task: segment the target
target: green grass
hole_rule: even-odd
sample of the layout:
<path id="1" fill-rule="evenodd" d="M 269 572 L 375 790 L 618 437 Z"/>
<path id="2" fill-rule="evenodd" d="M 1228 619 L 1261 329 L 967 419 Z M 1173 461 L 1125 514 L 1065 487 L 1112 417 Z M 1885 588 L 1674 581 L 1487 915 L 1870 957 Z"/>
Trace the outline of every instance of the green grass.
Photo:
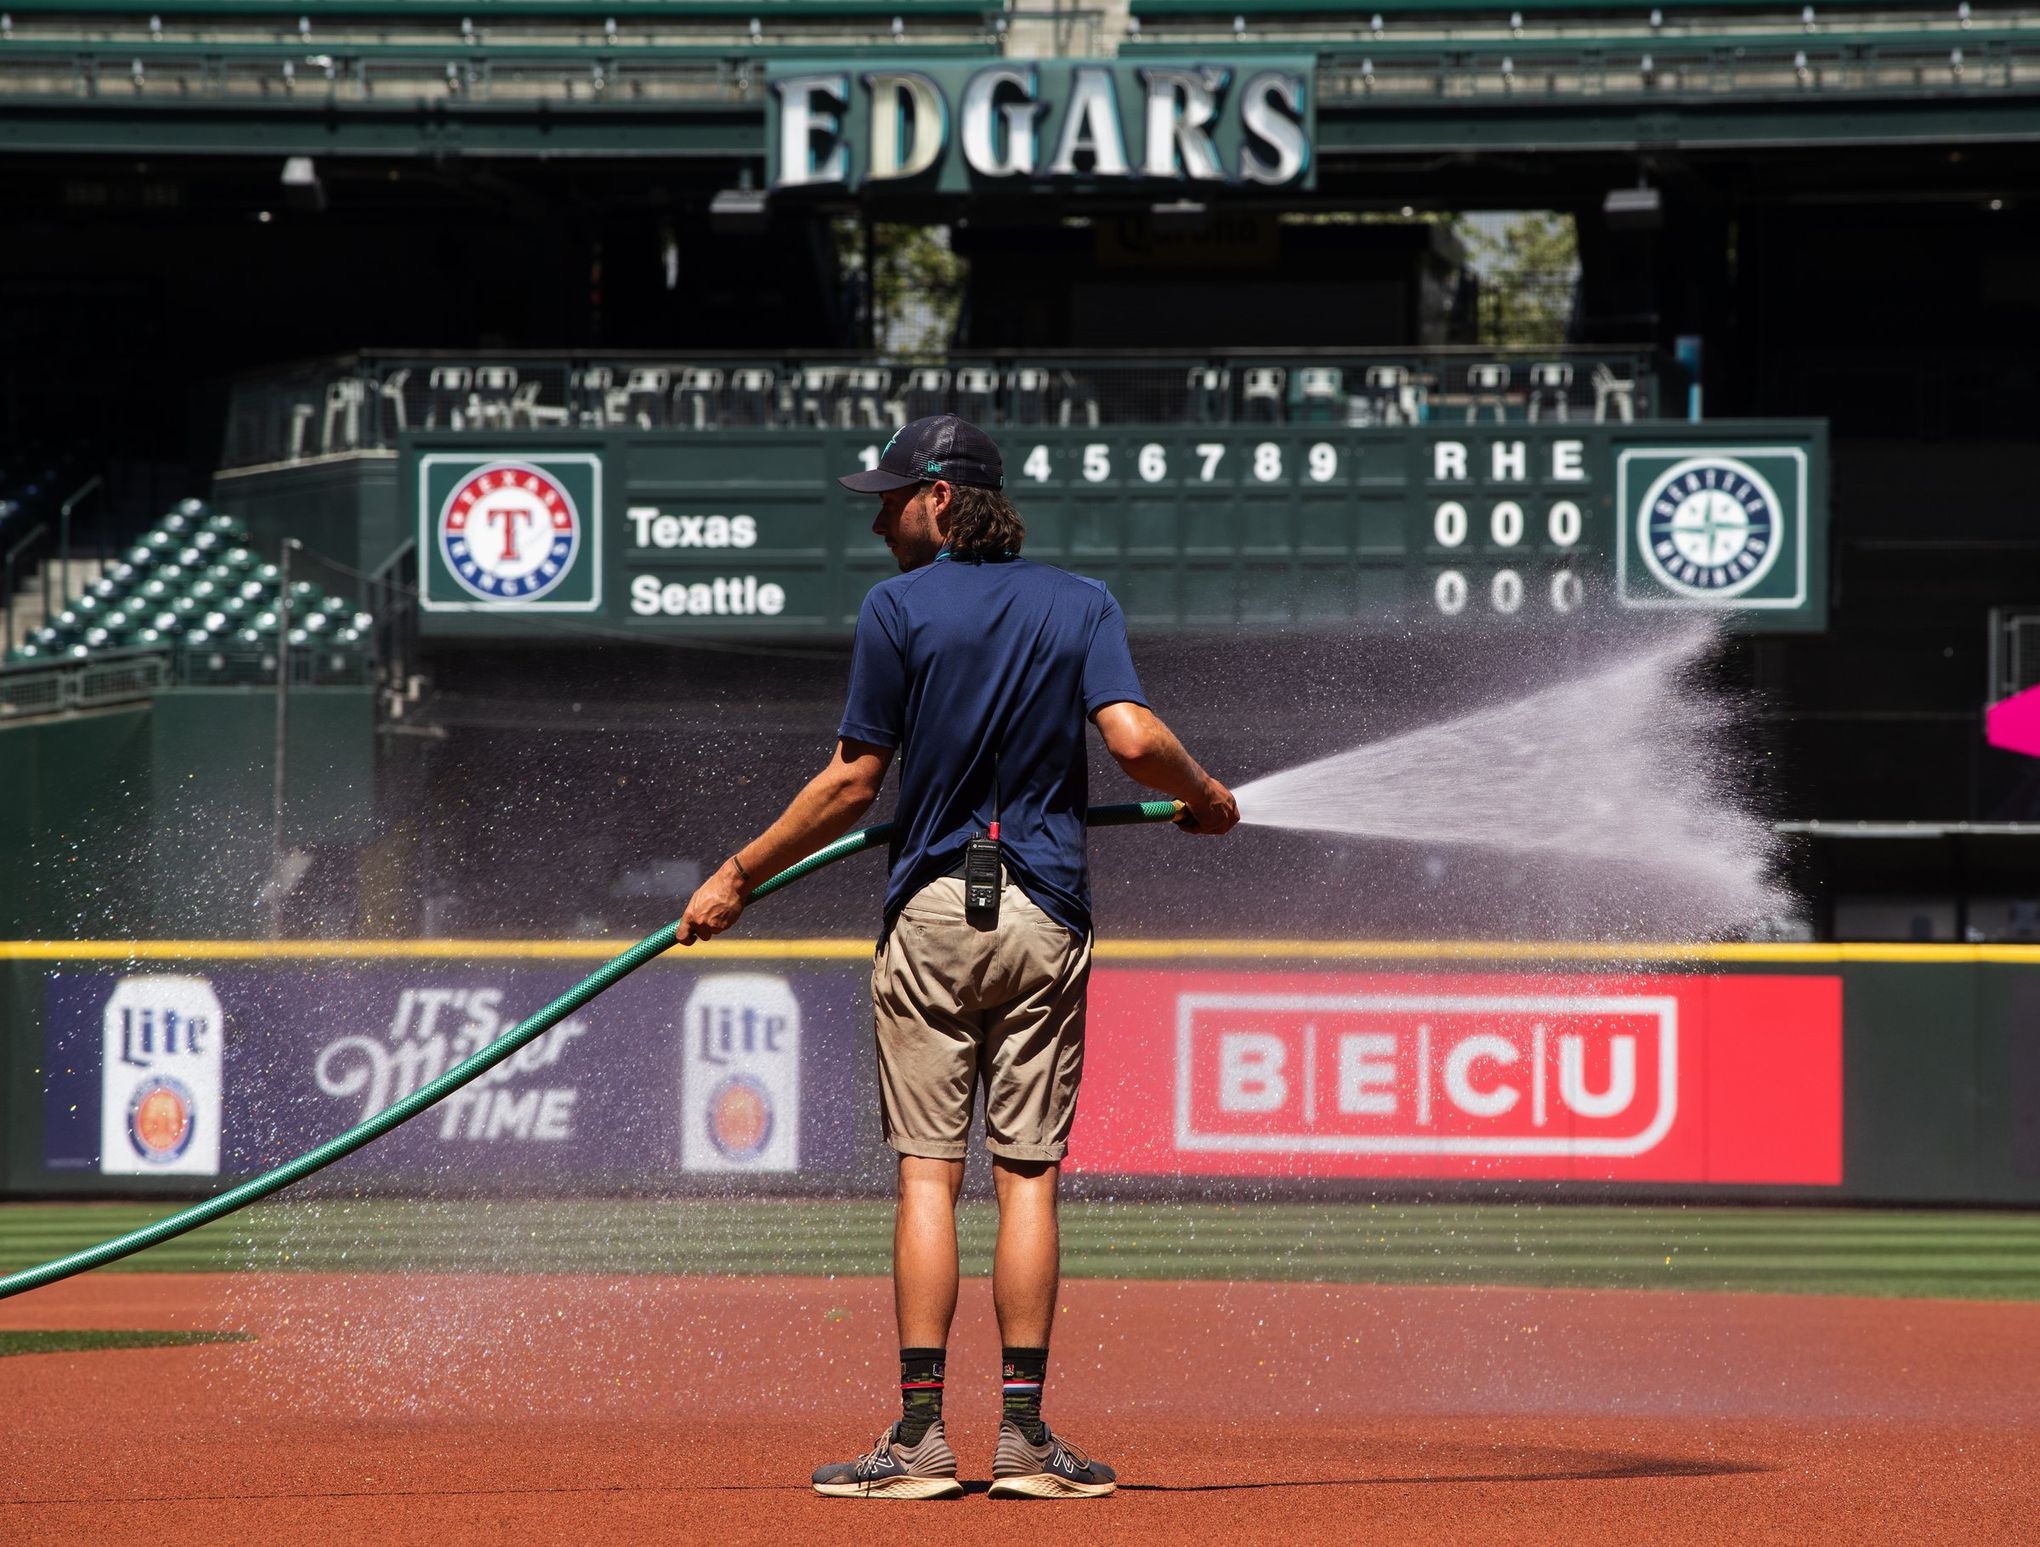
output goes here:
<path id="1" fill-rule="evenodd" d="M 1238 1205 L 1083 1202 L 1064 1206 L 1064 1268 L 1067 1276 L 1751 1291 L 2040 1300 L 2040 1213 L 1525 1205 L 1325 1204 Z M 880 1202 L 431 1202 L 303 1198 L 262 1205 L 113 1265 L 108 1271 L 427 1271 L 871 1275 L 889 1271 L 891 1205 Z M 34 1265 L 141 1226 L 174 1211 L 145 1205 L 13 1205 L 0 1207 L 0 1274 Z M 966 1273 L 987 1272 L 995 1218 L 989 1205 L 965 1204 L 960 1231 Z"/>
<path id="2" fill-rule="evenodd" d="M 34 1354 L 56 1354 L 105 1349 L 130 1349 L 228 1342 L 253 1341 L 249 1333 L 210 1331 L 78 1330 L 0 1331 L 0 1358 Z"/>

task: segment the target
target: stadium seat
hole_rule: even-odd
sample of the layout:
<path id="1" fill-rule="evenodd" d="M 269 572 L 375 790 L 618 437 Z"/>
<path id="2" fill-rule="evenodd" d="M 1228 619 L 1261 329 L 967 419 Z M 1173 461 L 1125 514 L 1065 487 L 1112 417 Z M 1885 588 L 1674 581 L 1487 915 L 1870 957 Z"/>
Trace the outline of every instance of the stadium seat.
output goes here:
<path id="1" fill-rule="evenodd" d="M 544 379 L 533 377 L 519 383 L 507 406 L 507 423 L 510 428 L 567 428 L 572 422 L 572 410 L 564 404 L 549 404 L 542 401 L 546 385 Z"/>
<path id="2" fill-rule="evenodd" d="M 1336 423 L 1345 420 L 1344 372 L 1338 367 L 1312 366 L 1299 369 L 1296 378 L 1301 421 L 1311 423 Z"/>
<path id="3" fill-rule="evenodd" d="M 1017 425 L 1038 425 L 1046 421 L 1049 374 L 1043 367 L 1017 367 L 1008 374 L 1008 422 Z"/>
<path id="4" fill-rule="evenodd" d="M 472 373 L 467 367 L 441 366 L 431 368 L 428 377 L 428 404 L 423 427 L 429 429 L 442 428 L 459 429 L 464 427 L 463 412 L 471 389 Z"/>
<path id="5" fill-rule="evenodd" d="M 1636 382 L 1632 379 L 1617 378 L 1611 368 L 1606 363 L 1596 363 L 1590 376 L 1595 396 L 1595 422 L 1606 422 L 1611 406 L 1621 422 L 1632 422 L 1636 414 Z"/>
<path id="6" fill-rule="evenodd" d="M 624 390 L 628 420 L 643 430 L 663 426 L 667 419 L 666 404 L 671 382 L 671 372 L 663 367 L 635 367 L 630 371 Z"/>
<path id="7" fill-rule="evenodd" d="M 621 403 L 615 401 L 615 371 L 609 366 L 588 366 L 574 369 L 570 374 L 568 387 L 571 418 L 567 422 L 586 427 L 606 427 L 621 420 L 624 411 Z"/>
<path id="8" fill-rule="evenodd" d="M 321 426 L 320 443 L 322 454 L 358 448 L 361 443 L 361 414 L 366 398 L 366 384 L 357 378 L 339 378 L 328 383 Z"/>
<path id="9" fill-rule="evenodd" d="M 407 367 L 391 371 L 383 379 L 378 388 L 378 395 L 385 407 L 383 411 L 383 427 L 385 440 L 391 433 L 401 433 L 409 429 L 409 420 L 405 392 L 413 371 Z"/>
<path id="10" fill-rule="evenodd" d="M 521 377 L 517 369 L 508 365 L 493 364 L 475 368 L 467 414 L 470 426 L 487 429 L 509 428 L 511 424 L 511 406 Z"/>
<path id="11" fill-rule="evenodd" d="M 946 369 L 931 367 L 916 367 L 909 372 L 899 417 L 902 422 L 941 413 L 947 411 L 952 374 Z"/>
<path id="12" fill-rule="evenodd" d="M 799 370 L 795 423 L 803 427 L 828 428 L 836 423 L 835 410 L 843 380 L 843 372 L 840 368 L 808 366 Z"/>
<path id="13" fill-rule="evenodd" d="M 1476 422 L 1483 407 L 1492 407 L 1496 422 L 1504 422 L 1508 416 L 1508 391 L 1512 377 L 1511 367 L 1504 363 L 1491 362 L 1472 365 L 1468 371 L 1468 397 L 1465 422 Z"/>
<path id="14" fill-rule="evenodd" d="M 723 423 L 730 425 L 770 426 L 778 420 L 774 396 L 778 373 L 766 367 L 744 367 L 730 371 L 724 397 Z"/>
<path id="15" fill-rule="evenodd" d="M 956 414 L 975 424 L 984 425 L 992 422 L 997 398 L 998 373 L 990 368 L 977 366 L 959 367 L 954 376 Z"/>
<path id="16" fill-rule="evenodd" d="M 1187 383 L 1191 420 L 1201 424 L 1219 424 L 1230 420 L 1231 372 L 1223 367 L 1200 366 L 1191 368 L 1187 377 Z"/>
<path id="17" fill-rule="evenodd" d="M 891 371 L 876 367 L 859 367 L 847 372 L 844 386 L 847 421 L 851 427 L 877 430 L 890 428 L 887 414 L 887 396 L 891 382 Z"/>
<path id="18" fill-rule="evenodd" d="M 1057 422 L 1064 427 L 1080 424 L 1096 428 L 1101 422 L 1101 409 L 1096 385 L 1091 377 L 1063 370 L 1057 373 Z"/>
<path id="19" fill-rule="evenodd" d="M 1281 422 L 1285 416 L 1284 394 L 1287 377 L 1287 371 L 1280 367 L 1253 367 L 1244 372 L 1242 388 L 1243 417 L 1248 421 Z"/>
<path id="20" fill-rule="evenodd" d="M 715 428 L 718 422 L 718 402 L 724 383 L 723 371 L 710 367 L 685 367 L 680 374 L 680 380 L 674 395 L 675 423 L 696 430 Z"/>
<path id="21" fill-rule="evenodd" d="M 1569 401 L 1574 374 L 1572 365 L 1562 362 L 1532 364 L 1529 375 L 1530 392 L 1527 417 L 1533 422 L 1538 421 L 1548 408 L 1551 418 L 1563 423 L 1569 419 Z"/>

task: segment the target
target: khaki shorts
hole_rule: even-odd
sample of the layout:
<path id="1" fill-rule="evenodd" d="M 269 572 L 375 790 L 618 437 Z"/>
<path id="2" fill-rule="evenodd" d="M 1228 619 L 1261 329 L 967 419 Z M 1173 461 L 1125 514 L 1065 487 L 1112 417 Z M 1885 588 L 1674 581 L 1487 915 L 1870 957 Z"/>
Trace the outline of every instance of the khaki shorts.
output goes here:
<path id="1" fill-rule="evenodd" d="M 1066 1152 L 1083 1064 L 1083 1034 L 1090 947 L 1048 916 L 1011 881 L 1004 883 L 997 927 L 984 929 L 965 920 L 962 878 L 942 876 L 908 899 L 875 956 L 872 979 L 883 1131 L 888 1144 L 901 1154 L 941 1159 L 964 1158 L 977 1086 L 985 1086 L 986 1146 L 995 1155 L 1021 1160 L 1060 1161 Z"/>

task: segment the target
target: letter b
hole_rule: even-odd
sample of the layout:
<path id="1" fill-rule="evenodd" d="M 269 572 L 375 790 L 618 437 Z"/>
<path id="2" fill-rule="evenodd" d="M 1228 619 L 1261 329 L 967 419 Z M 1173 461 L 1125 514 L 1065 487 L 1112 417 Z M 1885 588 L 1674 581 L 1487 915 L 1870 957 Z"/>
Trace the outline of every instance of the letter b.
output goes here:
<path id="1" fill-rule="evenodd" d="M 1285 1103 L 1288 1086 L 1283 1072 L 1288 1052 L 1282 1037 L 1266 1033 L 1228 1033 L 1221 1036 L 1219 1054 L 1220 1109 L 1225 1112 L 1260 1113 L 1276 1111 Z"/>

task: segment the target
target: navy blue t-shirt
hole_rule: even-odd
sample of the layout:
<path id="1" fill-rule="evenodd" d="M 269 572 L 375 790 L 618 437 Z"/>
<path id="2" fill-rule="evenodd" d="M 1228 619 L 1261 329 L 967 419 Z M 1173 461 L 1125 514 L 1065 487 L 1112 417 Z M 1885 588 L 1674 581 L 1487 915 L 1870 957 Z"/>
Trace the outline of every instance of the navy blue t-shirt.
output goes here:
<path id="1" fill-rule="evenodd" d="M 839 737 L 900 750 L 900 780 L 884 912 L 887 928 L 900 907 L 931 879 L 953 872 L 967 843 L 992 821 L 995 771 L 1002 854 L 1010 878 L 1047 914 L 1081 937 L 1091 930 L 1085 847 L 1088 789 L 1085 737 L 1088 717 L 1112 702 L 1146 703 L 1129 651 L 1123 614 L 1104 584 L 1019 557 L 987 562 L 955 561 L 945 552 L 934 563 L 878 583 L 865 597 L 856 628 L 849 691 Z"/>

